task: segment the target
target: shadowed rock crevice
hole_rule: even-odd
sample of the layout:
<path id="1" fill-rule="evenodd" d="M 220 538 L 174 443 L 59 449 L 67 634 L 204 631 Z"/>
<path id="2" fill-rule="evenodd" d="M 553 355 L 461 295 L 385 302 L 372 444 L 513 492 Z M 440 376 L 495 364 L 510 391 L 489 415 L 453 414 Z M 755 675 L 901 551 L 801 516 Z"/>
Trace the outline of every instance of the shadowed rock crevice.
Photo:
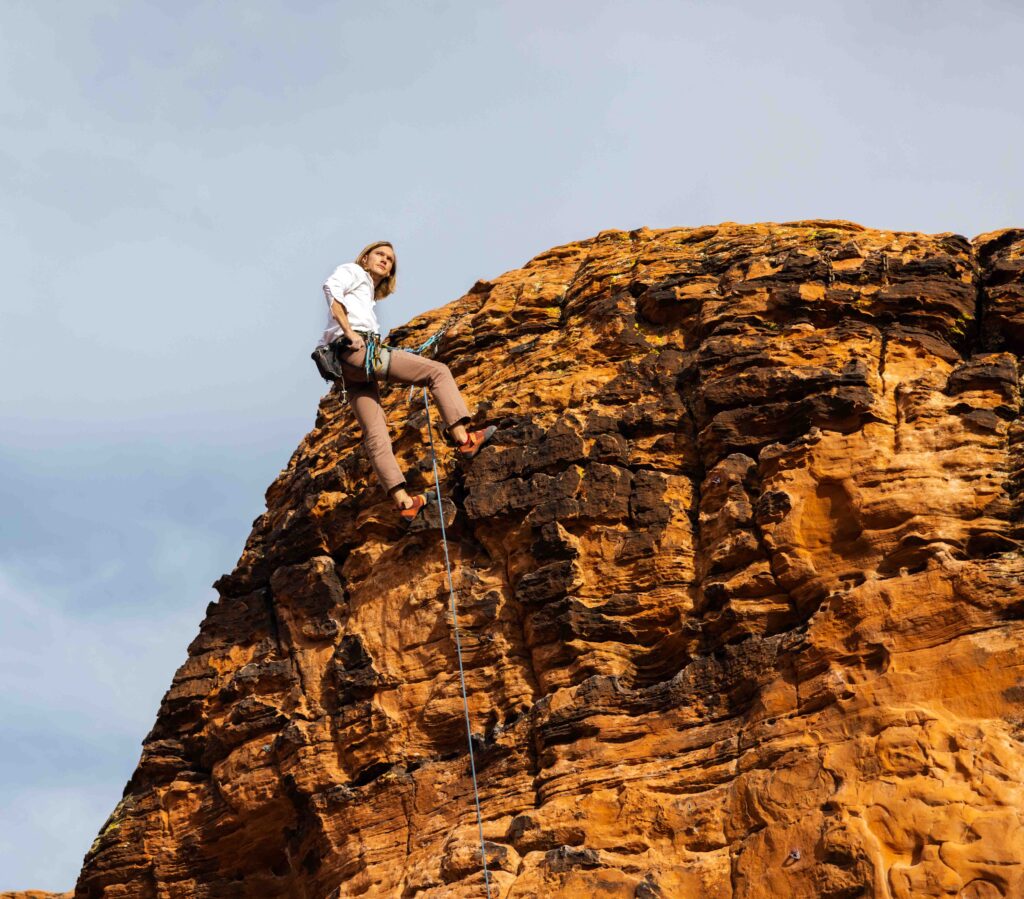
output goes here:
<path id="1" fill-rule="evenodd" d="M 412 347 L 449 322 L 438 348 L 480 419 L 499 426 L 494 441 L 464 470 L 438 446 L 488 861 L 496 896 L 920 897 L 1024 895 L 1024 720 L 1019 711 L 1022 684 L 1024 450 L 1019 373 L 1024 342 L 1024 230 L 1012 229 L 976 238 L 869 230 L 846 221 L 615 231 L 552 250 L 393 332 L 391 343 Z M 471 897 L 482 895 L 482 867 L 444 561 L 436 517 L 406 532 L 373 478 L 350 413 L 334 390 L 323 397 L 314 426 L 272 486 L 236 568 L 226 576 L 163 702 L 125 794 L 89 852 L 76 893 L 79 899 L 374 896 Z M 384 396 L 399 461 L 414 488 L 432 481 L 423 399 L 396 388 Z"/>

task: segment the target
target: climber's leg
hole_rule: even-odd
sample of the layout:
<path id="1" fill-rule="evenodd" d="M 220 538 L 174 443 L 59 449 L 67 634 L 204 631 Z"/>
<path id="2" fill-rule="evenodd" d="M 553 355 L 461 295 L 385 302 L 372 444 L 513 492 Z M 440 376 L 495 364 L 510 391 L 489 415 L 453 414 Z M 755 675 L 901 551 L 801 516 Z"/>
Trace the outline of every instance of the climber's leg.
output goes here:
<path id="1" fill-rule="evenodd" d="M 400 350 L 392 350 L 388 377 L 389 381 L 418 386 L 427 386 L 434 397 L 443 420 L 454 436 L 458 437 L 457 428 L 462 431 L 462 442 L 466 439 L 464 424 L 470 420 L 470 413 L 447 366 L 442 363 Z"/>
<path id="2" fill-rule="evenodd" d="M 356 351 L 350 349 L 339 351 L 338 356 L 344 369 L 346 386 L 353 383 L 363 384 L 367 382 L 365 367 L 366 347 Z"/>
<path id="3" fill-rule="evenodd" d="M 385 414 L 380 404 L 376 382 L 362 383 L 348 377 L 346 368 L 346 381 L 350 404 L 362 431 L 365 451 L 380 483 L 388 493 L 394 496 L 396 491 L 404 489 L 406 483 L 394 455 Z M 396 505 L 402 506 L 396 497 Z"/>

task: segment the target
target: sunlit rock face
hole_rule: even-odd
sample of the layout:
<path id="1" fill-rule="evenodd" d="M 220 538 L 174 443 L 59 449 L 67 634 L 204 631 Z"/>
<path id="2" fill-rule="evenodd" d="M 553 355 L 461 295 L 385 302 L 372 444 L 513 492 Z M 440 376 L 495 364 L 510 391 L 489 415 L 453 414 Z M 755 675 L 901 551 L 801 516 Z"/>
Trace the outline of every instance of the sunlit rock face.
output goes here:
<path id="1" fill-rule="evenodd" d="M 439 445 L 450 542 L 492 897 L 963 897 L 1024 897 L 1024 441 L 1019 382 L 1024 336 L 1024 230 L 1008 230 L 976 238 L 869 230 L 843 221 L 618 231 L 552 250 L 392 334 L 392 343 L 413 346 L 455 316 L 439 347 L 480 421 L 499 425 L 494 442 L 465 470 Z M 323 399 L 315 425 L 273 485 L 236 569 L 226 577 L 164 701 L 124 796 L 88 854 L 75 897 L 479 897 L 485 893 L 442 543 L 435 527 L 404 532 L 369 470 L 351 414 L 334 391 Z M 385 400 L 398 456 L 414 488 L 432 477 L 423 398 L 396 387 Z"/>
<path id="2" fill-rule="evenodd" d="M 73 892 L 58 893 L 36 890 L 29 890 L 27 891 L 8 891 L 0 892 L 0 899 L 69 899 L 73 896 Z"/>

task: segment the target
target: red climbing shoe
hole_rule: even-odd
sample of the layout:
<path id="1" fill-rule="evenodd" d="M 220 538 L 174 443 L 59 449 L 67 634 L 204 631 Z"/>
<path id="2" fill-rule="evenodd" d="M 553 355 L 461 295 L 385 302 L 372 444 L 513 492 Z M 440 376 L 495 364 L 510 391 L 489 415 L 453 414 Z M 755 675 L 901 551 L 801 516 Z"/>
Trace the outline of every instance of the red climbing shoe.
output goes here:
<path id="1" fill-rule="evenodd" d="M 457 452 L 460 459 L 464 461 L 468 461 L 476 456 L 485 444 L 489 441 L 496 431 L 498 427 L 492 425 L 484 429 L 473 431 L 468 433 L 466 442 L 458 446 Z"/>
<path id="2" fill-rule="evenodd" d="M 425 493 L 412 496 L 412 505 L 406 508 L 400 509 L 400 516 L 403 522 L 407 525 L 412 523 L 417 517 L 422 509 L 433 501 L 433 491 L 426 491 Z"/>

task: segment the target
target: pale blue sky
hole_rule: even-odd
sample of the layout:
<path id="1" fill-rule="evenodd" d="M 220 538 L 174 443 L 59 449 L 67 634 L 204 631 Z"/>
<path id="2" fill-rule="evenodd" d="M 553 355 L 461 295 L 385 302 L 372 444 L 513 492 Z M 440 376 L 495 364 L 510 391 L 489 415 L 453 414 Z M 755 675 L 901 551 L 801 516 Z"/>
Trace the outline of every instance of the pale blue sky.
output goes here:
<path id="1" fill-rule="evenodd" d="M 1020 170 L 1023 13 L 1013 2 L 607 2 L 603 0 L 356 3 L 6 0 L 0 9 L 0 237 L 4 272 L 0 327 L 0 721 L 0 889 L 69 889 L 90 841 L 118 800 L 167 686 L 213 595 L 208 585 L 235 562 L 266 488 L 312 423 L 322 387 L 307 356 L 324 318 L 319 284 L 330 270 L 373 238 L 393 239 L 401 265 L 400 291 L 381 308 L 386 327 L 457 297 L 478 278 L 494 277 L 550 247 L 608 229 L 837 216 L 877 227 L 965 233 L 1024 223 Z"/>

